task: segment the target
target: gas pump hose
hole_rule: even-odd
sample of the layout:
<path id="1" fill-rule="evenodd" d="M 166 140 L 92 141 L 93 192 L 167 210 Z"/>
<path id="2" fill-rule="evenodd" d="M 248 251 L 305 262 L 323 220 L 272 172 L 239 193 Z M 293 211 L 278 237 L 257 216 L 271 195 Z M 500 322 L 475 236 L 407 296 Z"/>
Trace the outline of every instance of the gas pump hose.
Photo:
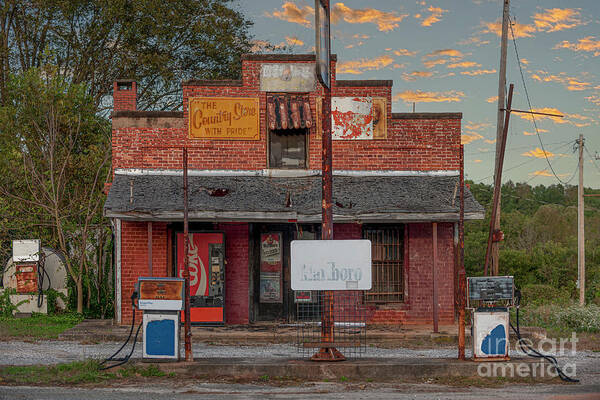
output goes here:
<path id="1" fill-rule="evenodd" d="M 531 357 L 538 358 L 543 358 L 554 366 L 560 379 L 566 382 L 573 383 L 579 382 L 579 380 L 571 377 L 567 375 L 561 370 L 555 357 L 551 355 L 542 354 L 536 350 L 528 343 L 521 337 L 520 330 L 519 310 L 520 306 L 520 302 L 521 296 L 520 291 L 515 291 L 516 309 L 516 329 L 513 324 L 509 322 L 512 329 L 515 333 L 518 339 L 518 343 L 521 350 L 527 355 Z"/>
<path id="2" fill-rule="evenodd" d="M 136 344 L 138 335 L 143 323 L 140 323 L 137 329 L 133 340 L 133 344 L 131 350 L 127 356 L 119 358 L 114 357 L 119 354 L 127 344 L 131 338 L 135 324 L 135 298 L 137 298 L 137 292 L 133 292 L 131 297 L 133 313 L 132 323 L 130 329 L 129 334 L 126 340 L 116 352 L 101 362 L 100 365 L 101 366 L 100 370 L 105 370 L 113 368 L 124 364 L 128 362 L 133 353 L 135 349 Z M 104 366 L 105 362 L 106 363 L 110 361 L 117 361 L 117 363 L 108 366 Z"/>

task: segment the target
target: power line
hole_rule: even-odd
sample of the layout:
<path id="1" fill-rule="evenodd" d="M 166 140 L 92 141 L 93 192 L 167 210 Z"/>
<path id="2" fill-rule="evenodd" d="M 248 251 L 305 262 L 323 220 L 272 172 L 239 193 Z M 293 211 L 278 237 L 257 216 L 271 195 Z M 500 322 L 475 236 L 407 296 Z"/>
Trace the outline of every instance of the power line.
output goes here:
<path id="1" fill-rule="evenodd" d="M 524 165 L 538 160 L 535 157 L 534 159 L 528 160 L 519 164 L 516 165 L 509 168 L 504 169 L 504 171 L 509 171 L 520 167 Z M 573 143 L 575 141 L 571 141 L 567 142 L 564 142 L 564 144 L 554 149 L 556 151 L 561 149 Z M 478 180 L 476 181 L 478 182 L 482 182 L 487 179 L 492 177 L 495 175 L 490 175 L 485 177 Z M 575 175 L 574 175 L 567 181 L 569 182 L 572 180 Z"/>
<path id="2" fill-rule="evenodd" d="M 587 147 L 584 146 L 584 149 L 589 156 L 592 162 L 596 168 L 600 173 L 600 167 L 596 164 L 595 157 L 596 156 L 592 156 L 587 148 Z"/>
<path id="3" fill-rule="evenodd" d="M 530 114 L 536 131 L 536 135 L 538 139 L 545 158 L 550 169 L 552 173 L 557 180 L 564 185 L 566 185 L 573 179 L 574 175 L 566 182 L 561 179 L 556 173 L 554 169 L 547 156 L 537 125 L 534 114 Z M 533 112 L 530 99 L 526 85 L 523 71 L 519 55 L 517 48 L 516 41 L 512 25 L 512 21 L 509 25 L 510 26 L 511 34 L 515 51 L 516 56 L 524 89 L 530 112 Z"/>

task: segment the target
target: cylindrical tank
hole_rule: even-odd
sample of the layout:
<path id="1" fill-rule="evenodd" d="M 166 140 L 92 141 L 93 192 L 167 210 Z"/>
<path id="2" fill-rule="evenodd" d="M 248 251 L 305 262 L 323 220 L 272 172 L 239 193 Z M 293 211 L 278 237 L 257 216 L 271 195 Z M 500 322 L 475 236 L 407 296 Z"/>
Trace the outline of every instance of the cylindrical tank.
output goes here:
<path id="1" fill-rule="evenodd" d="M 44 247 L 42 249 L 44 256 L 44 267 L 47 274 L 44 274 L 42 288 L 43 290 L 47 290 L 50 288 L 57 290 L 66 289 L 67 285 L 67 278 L 66 261 L 61 251 L 52 248 Z M 5 288 L 17 288 L 17 282 L 15 274 L 15 265 L 11 257 L 5 265 L 2 277 L 2 286 Z"/>

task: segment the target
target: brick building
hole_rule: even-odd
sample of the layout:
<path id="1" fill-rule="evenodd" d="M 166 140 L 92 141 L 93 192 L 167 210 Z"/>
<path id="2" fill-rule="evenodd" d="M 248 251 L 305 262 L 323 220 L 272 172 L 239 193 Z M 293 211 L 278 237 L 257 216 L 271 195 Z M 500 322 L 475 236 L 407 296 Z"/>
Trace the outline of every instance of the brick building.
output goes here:
<path id="1" fill-rule="evenodd" d="M 114 111 L 112 115 L 113 179 L 105 206 L 105 215 L 113 220 L 115 239 L 117 322 L 124 324 L 131 322 L 130 296 L 138 276 L 176 276 L 182 265 L 183 198 L 182 177 L 182 147 L 188 147 L 190 240 L 190 260 L 192 271 L 193 321 L 244 324 L 265 320 L 294 320 L 295 300 L 289 281 L 289 249 L 291 240 L 319 238 L 321 205 L 320 170 L 321 166 L 320 99 L 322 88 L 314 76 L 314 55 L 248 55 L 242 58 L 242 80 L 183 82 L 183 112 L 138 111 L 136 105 L 137 82 L 122 79 L 114 83 Z M 432 323 L 434 280 L 435 275 L 440 324 L 454 322 L 454 287 L 455 283 L 454 246 L 459 210 L 458 192 L 460 161 L 461 113 L 392 113 L 392 80 L 337 80 L 332 77 L 334 239 L 371 239 L 373 248 L 373 289 L 362 296 L 370 311 L 371 323 Z M 465 219 L 483 219 L 484 210 L 465 190 Z M 433 260 L 434 234 L 438 243 L 437 262 Z M 332 71 L 335 71 L 336 56 L 332 56 Z"/>

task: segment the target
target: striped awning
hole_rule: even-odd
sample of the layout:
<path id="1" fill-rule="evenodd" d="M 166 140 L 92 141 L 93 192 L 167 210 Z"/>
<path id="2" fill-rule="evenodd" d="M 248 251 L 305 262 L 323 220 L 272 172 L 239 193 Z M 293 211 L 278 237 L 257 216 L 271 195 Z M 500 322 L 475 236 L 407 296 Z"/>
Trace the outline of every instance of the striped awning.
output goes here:
<path id="1" fill-rule="evenodd" d="M 267 96 L 268 125 L 270 130 L 276 130 L 299 129 L 311 128 L 313 124 L 310 106 L 309 97 L 306 95 L 276 94 Z"/>

